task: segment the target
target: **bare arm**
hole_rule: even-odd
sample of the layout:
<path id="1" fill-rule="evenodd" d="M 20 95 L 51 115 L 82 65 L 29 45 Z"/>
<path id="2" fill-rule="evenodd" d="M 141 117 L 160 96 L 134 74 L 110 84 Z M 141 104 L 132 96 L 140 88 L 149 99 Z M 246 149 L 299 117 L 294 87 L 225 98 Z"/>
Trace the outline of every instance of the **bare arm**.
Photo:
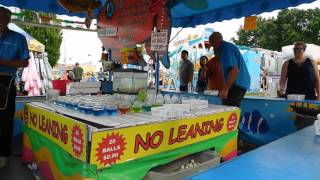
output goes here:
<path id="1" fill-rule="evenodd" d="M 28 60 L 10 60 L 10 61 L 8 60 L 0 59 L 0 66 L 6 66 L 16 68 L 23 67 L 27 67 L 29 63 Z"/>
<path id="2" fill-rule="evenodd" d="M 315 89 L 317 94 L 317 98 L 315 99 L 320 100 L 320 93 L 319 95 L 320 91 L 320 82 L 319 71 L 318 66 L 316 62 L 317 61 L 313 61 L 312 59 L 313 69 L 314 69 L 315 85 Z"/>
<path id="3" fill-rule="evenodd" d="M 280 91 L 283 92 L 284 92 L 285 87 L 286 85 L 287 77 L 287 73 L 288 65 L 289 61 L 288 61 L 284 62 L 284 63 L 281 70 L 280 83 Z"/>

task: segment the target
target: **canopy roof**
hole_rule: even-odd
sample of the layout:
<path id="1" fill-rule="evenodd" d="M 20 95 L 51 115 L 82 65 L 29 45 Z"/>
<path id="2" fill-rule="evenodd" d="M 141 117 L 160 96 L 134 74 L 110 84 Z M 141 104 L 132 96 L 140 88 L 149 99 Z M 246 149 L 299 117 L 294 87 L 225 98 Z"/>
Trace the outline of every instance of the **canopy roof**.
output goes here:
<path id="1" fill-rule="evenodd" d="M 172 21 L 172 27 L 192 27 L 197 25 L 232 19 L 261 13 L 289 7 L 294 7 L 304 3 L 310 3 L 316 0 L 167 0 L 167 3 L 171 11 Z M 0 0 L 2 5 L 34 10 L 62 15 L 85 17 L 87 13 L 72 13 L 63 8 L 58 2 L 58 0 Z M 87 2 L 91 0 L 78 0 L 80 4 L 80 2 Z M 107 0 L 100 0 L 102 6 Z M 99 10 L 99 8 L 95 9 L 95 15 Z M 73 0 L 75 3 L 77 0 Z"/>
<path id="2" fill-rule="evenodd" d="M 235 18 L 239 18 L 251 15 L 258 14 L 265 12 L 270 12 L 274 10 L 297 6 L 304 3 L 310 3 L 316 0 L 171 0 L 169 4 L 171 10 L 172 22 L 172 27 L 192 27 L 200 24 L 204 24 L 211 23 L 219 21 L 228 20 Z"/>

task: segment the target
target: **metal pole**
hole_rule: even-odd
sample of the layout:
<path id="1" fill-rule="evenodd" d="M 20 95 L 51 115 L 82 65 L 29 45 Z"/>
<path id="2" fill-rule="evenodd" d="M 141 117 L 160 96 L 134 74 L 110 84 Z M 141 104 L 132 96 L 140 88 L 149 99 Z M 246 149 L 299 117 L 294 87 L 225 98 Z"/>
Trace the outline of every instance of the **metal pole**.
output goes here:
<path id="1" fill-rule="evenodd" d="M 108 61 L 111 61 L 112 59 L 112 51 L 109 47 L 108 52 Z M 111 81 L 112 77 L 112 71 L 109 71 L 109 81 Z"/>
<path id="2" fill-rule="evenodd" d="M 160 68 L 160 64 L 159 57 L 157 52 L 155 52 L 156 62 L 156 81 L 155 79 L 156 83 L 156 89 L 158 93 L 159 91 L 159 78 L 160 74 L 159 70 Z"/>

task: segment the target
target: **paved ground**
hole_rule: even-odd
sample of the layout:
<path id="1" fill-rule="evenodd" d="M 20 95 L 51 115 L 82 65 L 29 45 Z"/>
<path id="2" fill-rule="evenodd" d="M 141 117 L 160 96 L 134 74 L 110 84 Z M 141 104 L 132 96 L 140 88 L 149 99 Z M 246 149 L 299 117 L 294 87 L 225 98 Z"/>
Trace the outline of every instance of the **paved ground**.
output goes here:
<path id="1" fill-rule="evenodd" d="M 13 153 L 10 159 L 8 166 L 5 167 L 0 169 L 0 179 L 3 180 L 35 180 L 35 178 L 32 173 L 32 172 L 26 165 L 22 164 L 21 159 L 21 142 L 19 139 L 13 146 Z"/>

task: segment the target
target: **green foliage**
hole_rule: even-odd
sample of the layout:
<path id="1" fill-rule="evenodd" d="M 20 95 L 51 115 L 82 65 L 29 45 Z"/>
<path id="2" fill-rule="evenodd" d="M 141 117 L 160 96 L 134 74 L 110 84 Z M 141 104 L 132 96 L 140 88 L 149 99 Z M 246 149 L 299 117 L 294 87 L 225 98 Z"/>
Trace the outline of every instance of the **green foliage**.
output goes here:
<path id="1" fill-rule="evenodd" d="M 258 47 L 266 49 L 275 50 L 281 50 L 281 47 L 292 44 L 298 41 L 303 41 L 309 43 L 320 45 L 320 8 L 305 10 L 292 9 L 288 10 L 288 9 L 280 11 L 277 18 L 266 19 L 259 16 L 257 26 L 257 30 L 251 31 L 245 31 L 240 27 L 237 33 L 238 37 L 239 38 L 233 41 L 238 45 L 243 45 L 251 47 Z"/>
<path id="2" fill-rule="evenodd" d="M 28 26 L 22 25 L 21 27 L 32 36 L 40 42 L 45 45 L 45 49 L 48 54 L 48 58 L 49 62 L 52 67 L 58 62 L 60 55 L 60 48 L 62 41 L 62 36 L 61 29 L 56 27 L 42 27 Z M 28 10 L 26 10 L 22 12 L 26 15 L 24 17 L 27 22 L 31 22 L 35 23 L 38 22 L 38 16 L 40 15 L 44 15 L 48 16 L 49 14 L 38 14 L 35 12 Z M 52 18 L 54 16 L 50 14 Z"/>

